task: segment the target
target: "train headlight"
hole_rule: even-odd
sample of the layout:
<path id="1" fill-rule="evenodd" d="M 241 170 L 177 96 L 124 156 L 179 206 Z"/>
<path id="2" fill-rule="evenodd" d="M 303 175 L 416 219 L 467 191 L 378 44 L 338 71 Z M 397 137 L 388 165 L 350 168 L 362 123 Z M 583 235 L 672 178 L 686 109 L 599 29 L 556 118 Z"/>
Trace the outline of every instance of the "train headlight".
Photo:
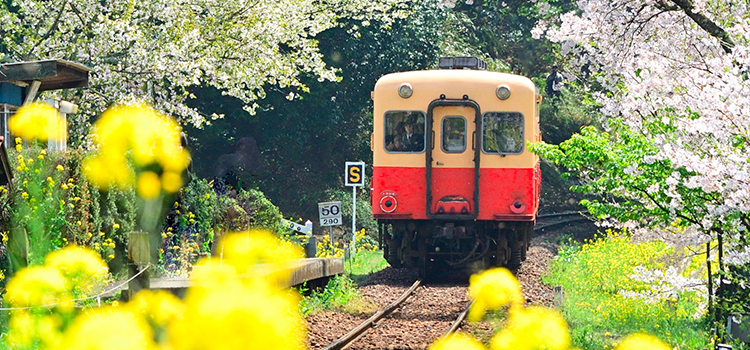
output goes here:
<path id="1" fill-rule="evenodd" d="M 497 87 L 496 92 L 497 97 L 501 100 L 505 100 L 509 98 L 511 94 L 510 88 L 506 85 L 501 85 Z"/>
<path id="2" fill-rule="evenodd" d="M 511 212 L 518 214 L 523 213 L 526 209 L 526 205 L 521 201 L 516 200 L 512 205 L 511 203 L 510 208 Z"/>
<path id="3" fill-rule="evenodd" d="M 383 212 L 389 213 L 394 212 L 397 206 L 397 202 L 394 196 L 388 195 L 381 197 L 380 203 L 380 207 Z"/>
<path id="4" fill-rule="evenodd" d="M 398 89 L 399 96 L 403 98 L 408 98 L 412 96 L 413 92 L 412 86 L 408 83 L 403 83 L 405 84 L 400 85 Z"/>

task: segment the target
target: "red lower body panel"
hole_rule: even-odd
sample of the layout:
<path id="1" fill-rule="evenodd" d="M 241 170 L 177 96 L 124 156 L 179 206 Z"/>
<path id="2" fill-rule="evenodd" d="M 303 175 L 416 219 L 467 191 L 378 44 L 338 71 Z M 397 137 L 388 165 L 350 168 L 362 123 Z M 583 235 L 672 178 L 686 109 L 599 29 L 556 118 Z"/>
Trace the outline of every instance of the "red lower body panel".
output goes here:
<path id="1" fill-rule="evenodd" d="M 489 168 L 480 170 L 479 212 L 477 220 L 511 221 L 531 221 L 535 219 L 538 206 L 541 179 L 538 164 L 536 168 L 507 168 L 503 169 Z M 426 173 L 424 167 L 374 167 L 372 182 L 372 197 L 373 215 L 378 219 L 427 219 Z M 469 201 L 472 214 L 474 207 L 474 168 L 432 168 L 433 195 L 432 212 L 436 212 L 435 202 L 446 196 L 460 196 Z M 392 196 L 396 202 L 395 207 L 383 207 L 381 199 L 386 196 Z"/>

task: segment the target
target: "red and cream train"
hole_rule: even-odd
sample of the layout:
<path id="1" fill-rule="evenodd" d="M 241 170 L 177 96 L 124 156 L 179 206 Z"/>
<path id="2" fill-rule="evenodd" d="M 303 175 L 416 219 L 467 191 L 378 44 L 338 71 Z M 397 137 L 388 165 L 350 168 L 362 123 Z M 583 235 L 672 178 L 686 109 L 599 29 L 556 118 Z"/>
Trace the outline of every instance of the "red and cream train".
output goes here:
<path id="1" fill-rule="evenodd" d="M 410 266 L 428 270 L 439 267 L 494 266 L 518 265 L 523 261 L 537 216 L 541 181 L 539 158 L 528 150 L 526 143 L 540 141 L 539 112 L 541 97 L 532 81 L 522 76 L 486 71 L 484 61 L 471 57 L 441 58 L 438 70 L 401 72 L 386 75 L 379 79 L 373 92 L 374 108 L 372 199 L 373 217 L 379 221 L 381 243 L 387 261 L 393 266 Z"/>

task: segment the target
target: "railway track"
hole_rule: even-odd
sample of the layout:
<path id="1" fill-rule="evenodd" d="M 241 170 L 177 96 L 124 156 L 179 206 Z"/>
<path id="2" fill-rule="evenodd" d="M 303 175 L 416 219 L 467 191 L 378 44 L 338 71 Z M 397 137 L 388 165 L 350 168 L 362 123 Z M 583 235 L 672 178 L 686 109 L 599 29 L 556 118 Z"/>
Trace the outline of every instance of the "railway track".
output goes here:
<path id="1" fill-rule="evenodd" d="M 534 228 L 535 231 L 539 231 L 547 228 L 573 222 L 585 221 L 590 219 L 584 215 L 587 212 L 569 211 L 570 212 L 565 212 L 546 214 L 537 215 L 537 222 Z"/>
<path id="2" fill-rule="evenodd" d="M 432 311 L 436 313 L 446 312 L 446 310 L 436 311 L 437 305 L 426 308 L 419 304 L 419 300 L 424 299 L 425 295 L 418 297 L 412 304 L 402 306 L 410 297 L 416 294 L 425 294 L 428 287 L 419 288 L 422 280 L 418 280 L 395 301 L 380 310 L 343 336 L 322 349 L 327 350 L 335 350 L 348 348 L 361 349 L 370 349 L 381 348 L 381 345 L 395 340 L 390 331 L 394 328 L 404 328 L 403 325 L 398 325 L 398 321 L 405 321 L 413 324 L 421 322 L 433 324 L 431 319 L 433 315 Z M 399 335 L 402 345 L 397 348 L 425 348 L 432 341 L 436 340 L 441 334 L 433 335 L 434 339 L 425 341 L 425 339 L 417 340 L 425 334 L 415 334 L 410 332 L 418 331 L 431 326 L 420 326 Z M 445 325 L 447 329 L 442 333 L 443 337 L 456 331 L 468 313 L 468 306 L 462 309 L 449 326 Z M 398 309 L 397 313 L 393 314 L 395 325 L 386 325 L 391 320 L 387 317 Z M 438 293 L 442 293 L 441 287 L 433 287 Z M 372 328 L 378 330 L 369 333 Z M 465 294 L 465 288 L 461 294 Z M 441 304 L 451 304 L 446 302 Z"/>

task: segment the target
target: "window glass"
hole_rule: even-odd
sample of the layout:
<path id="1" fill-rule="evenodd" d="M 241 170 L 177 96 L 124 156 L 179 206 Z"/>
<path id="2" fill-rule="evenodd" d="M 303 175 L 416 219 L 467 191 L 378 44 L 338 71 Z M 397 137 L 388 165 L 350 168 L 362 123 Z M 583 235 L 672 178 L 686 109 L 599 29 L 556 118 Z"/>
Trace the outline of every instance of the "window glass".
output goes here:
<path id="1" fill-rule="evenodd" d="M 425 120 L 424 113 L 419 111 L 390 111 L 385 113 L 385 138 L 384 142 L 386 151 L 390 152 L 409 153 L 419 153 L 424 151 L 425 143 L 425 136 L 424 132 Z"/>
<path id="2" fill-rule="evenodd" d="M 482 138 L 483 151 L 487 153 L 510 154 L 518 154 L 522 153 L 524 146 L 524 118 L 522 114 L 517 112 L 489 112 L 484 114 L 483 119 L 483 140 Z"/>
<path id="3" fill-rule="evenodd" d="M 448 116 L 443 118 L 442 127 L 442 148 L 445 153 L 461 153 L 465 151 L 466 147 L 466 119 L 460 116 Z"/>

